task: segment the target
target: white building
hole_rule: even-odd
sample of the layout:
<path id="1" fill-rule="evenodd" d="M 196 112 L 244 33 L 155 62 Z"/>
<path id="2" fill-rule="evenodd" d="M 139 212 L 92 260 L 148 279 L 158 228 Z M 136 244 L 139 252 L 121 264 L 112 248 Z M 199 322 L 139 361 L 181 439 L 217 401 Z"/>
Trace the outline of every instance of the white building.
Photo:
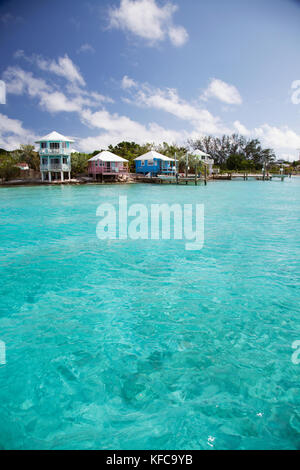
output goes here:
<path id="1" fill-rule="evenodd" d="M 71 139 L 62 135 L 55 131 L 54 131 L 35 142 L 40 144 L 39 152 L 40 158 L 40 168 L 42 181 L 62 181 L 71 179 L 71 145 L 74 141 Z"/>
<path id="2" fill-rule="evenodd" d="M 189 154 L 195 157 L 199 158 L 199 160 L 207 166 L 208 170 L 208 174 L 211 175 L 213 171 L 214 160 L 212 159 L 210 155 L 200 150 L 196 149 L 197 150 L 194 150 Z"/>

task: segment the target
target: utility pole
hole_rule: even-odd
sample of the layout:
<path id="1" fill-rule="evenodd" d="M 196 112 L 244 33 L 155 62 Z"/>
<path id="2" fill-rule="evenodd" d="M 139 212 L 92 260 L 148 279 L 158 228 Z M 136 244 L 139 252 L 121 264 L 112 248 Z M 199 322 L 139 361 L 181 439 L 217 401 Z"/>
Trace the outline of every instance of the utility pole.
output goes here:
<path id="1" fill-rule="evenodd" d="M 188 153 L 186 153 L 186 178 L 188 178 Z"/>
<path id="2" fill-rule="evenodd" d="M 177 156 L 175 151 L 175 172 L 176 180 L 176 184 L 178 184 L 178 179 L 177 164 Z"/>

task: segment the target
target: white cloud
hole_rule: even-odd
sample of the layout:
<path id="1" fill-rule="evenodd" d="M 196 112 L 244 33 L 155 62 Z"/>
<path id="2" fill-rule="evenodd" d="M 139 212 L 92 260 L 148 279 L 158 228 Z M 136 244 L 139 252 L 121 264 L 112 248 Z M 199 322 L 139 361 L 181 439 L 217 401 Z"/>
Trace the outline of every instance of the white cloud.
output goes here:
<path id="1" fill-rule="evenodd" d="M 250 130 L 238 121 L 234 121 L 234 128 L 241 134 L 247 137 L 260 139 L 264 147 L 275 149 L 274 150 L 276 154 L 287 160 L 295 160 L 297 156 L 295 151 L 300 148 L 300 134 L 298 134 L 287 126 L 284 126 L 280 128 L 275 126 L 270 126 L 269 124 L 265 124 Z"/>
<path id="2" fill-rule="evenodd" d="M 74 64 L 67 54 L 63 57 L 59 57 L 57 62 L 54 60 L 48 60 L 43 58 L 39 56 L 36 57 L 36 63 L 42 70 L 56 74 L 65 78 L 73 83 L 77 83 L 83 86 L 85 85 L 85 82 L 77 67 Z"/>
<path id="3" fill-rule="evenodd" d="M 127 89 L 138 86 L 137 85 L 137 84 L 134 80 L 129 77 L 125 75 L 122 80 L 122 84 L 121 85 L 123 89 Z"/>
<path id="4" fill-rule="evenodd" d="M 261 138 L 266 145 L 271 147 L 282 152 L 284 150 L 295 150 L 300 148 L 300 135 L 298 134 L 287 126 L 280 128 L 273 126 L 268 125 L 270 124 L 266 124 L 254 129 L 253 134 L 254 134 Z"/>
<path id="5" fill-rule="evenodd" d="M 85 43 L 80 46 L 80 48 L 76 51 L 79 55 L 79 53 L 83 53 L 87 52 L 94 53 L 95 51 L 94 47 L 88 43 Z"/>
<path id="6" fill-rule="evenodd" d="M 14 59 L 23 59 L 29 63 L 37 65 L 42 71 L 50 72 L 63 77 L 72 84 L 76 84 L 81 86 L 85 86 L 85 82 L 78 68 L 66 54 L 62 57 L 58 57 L 57 61 L 46 58 L 40 55 L 34 54 L 29 56 L 25 54 L 24 50 L 20 49 L 14 53 Z"/>
<path id="7" fill-rule="evenodd" d="M 238 105 L 242 104 L 242 99 L 240 94 L 236 87 L 225 82 L 219 79 L 212 79 L 207 89 L 206 89 L 200 99 L 206 100 L 209 98 L 215 98 L 227 104 L 234 104 Z"/>
<path id="8" fill-rule="evenodd" d="M 177 90 L 169 88 L 163 89 L 152 87 L 148 84 L 141 84 L 127 76 L 123 77 L 122 88 L 126 90 L 129 97 L 125 101 L 138 106 L 165 112 L 188 124 L 188 128 L 177 130 L 163 127 L 154 122 L 143 124 L 133 120 L 128 116 L 112 113 L 103 107 L 105 102 L 113 102 L 110 98 L 99 93 L 81 87 L 77 80 L 67 79 L 67 85 L 62 89 L 56 84 L 52 84 L 18 67 L 8 67 L 3 75 L 6 85 L 7 93 L 20 95 L 25 94 L 36 100 L 43 110 L 53 113 L 61 112 L 76 113 L 83 124 L 100 132 L 97 136 L 82 139 L 78 144 L 82 152 L 107 147 L 110 143 L 115 144 L 123 140 L 135 141 L 139 143 L 150 142 L 160 143 L 165 141 L 183 144 L 188 138 L 198 138 L 206 134 L 218 135 L 236 131 L 248 137 L 256 137 L 260 138 L 264 146 L 274 148 L 278 155 L 296 155 L 296 149 L 300 147 L 300 135 L 286 126 L 281 128 L 265 124 L 254 129 L 248 129 L 238 119 L 227 127 L 222 121 L 207 110 L 199 106 L 199 102 L 190 102 L 181 98 Z M 19 120 L 11 119 L 4 115 L 0 115 L 0 134 L 1 146 L 7 148 L 16 148 L 21 143 L 32 142 L 34 138 L 33 133 L 25 129 Z M 20 50 L 17 55 L 22 58 L 25 54 Z M 27 58 L 35 64 L 37 59 Z M 59 66 L 59 62 L 51 61 Z"/>
<path id="9" fill-rule="evenodd" d="M 102 106 L 106 102 L 112 102 L 111 99 L 100 94 L 83 89 L 75 83 L 69 83 L 66 88 L 67 94 L 47 84 L 43 79 L 35 78 L 31 72 L 27 72 L 17 67 L 10 67 L 4 74 L 8 87 L 8 92 L 18 94 L 27 93 L 32 97 L 38 98 L 40 107 L 44 110 L 52 113 L 63 112 L 76 112 L 82 115 L 83 122 L 95 125 L 95 121 L 101 124 L 100 128 L 109 131 L 118 131 L 126 130 L 124 136 L 132 124 L 136 134 L 151 137 L 150 129 L 154 127 L 147 127 L 147 132 L 135 122 L 124 116 L 112 115 L 105 110 L 101 110 L 96 113 L 92 113 L 91 108 Z M 187 135 L 191 132 L 218 134 L 231 132 L 221 121 L 218 117 L 213 116 L 208 110 L 203 109 L 180 98 L 177 91 L 173 89 L 155 89 L 146 84 L 140 85 L 132 79 L 126 76 L 122 79 L 122 86 L 134 95 L 130 102 L 142 107 L 146 107 L 164 111 L 183 121 L 187 121 L 192 126 L 192 130 L 180 134 Z M 134 138 L 134 132 L 130 132 L 130 136 Z M 88 118 L 93 115 L 93 120 Z M 111 127 L 107 128 L 108 122 Z M 115 123 L 116 129 L 112 128 Z"/>
<path id="10" fill-rule="evenodd" d="M 107 96 L 101 94 L 97 92 L 87 90 L 79 87 L 75 84 L 68 84 L 66 87 L 67 92 L 71 95 L 70 99 L 74 100 L 75 99 L 78 104 L 81 104 L 81 106 L 85 106 L 96 107 L 105 102 L 108 103 L 113 103 L 114 100 Z"/>
<path id="11" fill-rule="evenodd" d="M 22 122 L 16 119 L 12 119 L 3 114 L 0 113 L 0 135 L 1 147 L 7 150 L 11 150 L 15 149 L 19 147 L 21 143 L 32 143 L 35 139 L 35 135 L 30 131 L 23 128 Z"/>
<path id="12" fill-rule="evenodd" d="M 119 29 L 129 32 L 146 40 L 151 45 L 157 42 L 165 40 L 167 34 L 174 46 L 182 46 L 188 39 L 188 34 L 182 26 L 173 26 L 173 15 L 177 9 L 177 6 L 170 2 L 162 6 L 158 5 L 155 0 L 121 0 L 119 8 L 111 8 L 109 12 L 110 27 Z"/>
<path id="13" fill-rule="evenodd" d="M 248 136 L 252 133 L 239 121 L 235 121 L 234 124 L 234 126 L 237 132 L 242 135 L 247 136 Z"/>
<path id="14" fill-rule="evenodd" d="M 298 150 L 298 152 L 293 154 L 287 153 L 281 153 L 280 158 L 286 161 L 290 161 L 291 162 L 296 161 L 300 159 L 299 152 Z"/>
<path id="15" fill-rule="evenodd" d="M 182 130 L 167 129 L 153 122 L 149 123 L 145 125 L 133 120 L 126 116 L 121 116 L 116 113 L 113 114 L 104 109 L 93 113 L 90 109 L 81 110 L 80 117 L 83 123 L 92 128 L 101 129 L 103 132 L 95 137 L 90 137 L 83 139 L 79 143 L 81 150 L 91 151 L 97 148 L 104 148 L 110 144 L 116 144 L 123 140 L 132 140 L 138 143 L 153 142 L 158 144 L 165 141 L 183 144 L 190 138 L 196 138 L 207 133 L 218 134 L 232 131 L 223 125 L 219 119 L 215 117 L 205 109 L 201 109 L 181 99 L 178 95 L 177 90 L 171 89 L 164 90 L 151 88 L 150 86 L 145 84 L 141 85 L 134 81 L 135 87 L 140 88 L 131 94 L 132 98 L 126 100 L 130 103 L 155 109 L 162 110 L 175 116 L 181 120 L 186 121 L 192 126 L 192 130 L 180 129 Z M 132 87 L 127 87 L 130 91 Z"/>
<path id="16" fill-rule="evenodd" d="M 13 56 L 18 59 L 19 58 L 26 58 L 26 56 L 24 52 L 24 50 L 20 49 L 16 51 Z"/>
<path id="17" fill-rule="evenodd" d="M 130 133 L 134 130 L 135 131 L 142 130 L 142 125 L 136 122 L 125 116 L 120 116 L 116 113 L 112 114 L 105 110 L 98 111 L 94 113 L 87 109 L 82 111 L 81 116 L 81 120 L 86 124 L 92 127 L 97 128 L 103 129 L 109 131 L 124 133 L 124 131 L 129 131 Z"/>
<path id="18" fill-rule="evenodd" d="M 26 94 L 32 98 L 38 99 L 39 106 L 44 110 L 52 113 L 61 112 L 75 112 L 86 126 L 103 131 L 100 135 L 83 139 L 78 145 L 82 151 L 87 151 L 105 147 L 112 143 L 117 143 L 122 140 L 134 140 L 141 143 L 146 142 L 160 143 L 164 141 L 175 142 L 184 142 L 188 137 L 193 137 L 193 133 L 183 130 L 179 131 L 165 128 L 153 122 L 145 125 L 133 120 L 126 116 L 112 113 L 105 109 L 100 109 L 93 113 L 92 106 L 102 106 L 105 101 L 113 101 L 99 93 L 80 88 L 77 83 L 68 83 L 66 87 L 67 95 L 56 86 L 50 85 L 43 79 L 34 77 L 32 73 L 17 67 L 9 67 L 4 73 L 9 93 L 18 94 Z M 14 147 L 23 142 L 25 137 L 29 139 L 32 134 L 23 131 L 20 121 L 6 121 L 5 128 L 8 132 L 5 139 L 1 135 L 1 141 L 5 142 L 7 146 Z M 123 83 L 132 85 L 137 82 L 128 78 Z"/>
<path id="19" fill-rule="evenodd" d="M 80 104 L 76 100 L 70 100 L 61 92 L 56 91 L 52 93 L 41 93 L 40 106 L 50 112 L 56 113 L 57 112 L 79 112 L 81 108 Z"/>
<path id="20" fill-rule="evenodd" d="M 168 34 L 171 41 L 175 46 L 179 47 L 183 45 L 187 42 L 188 38 L 188 34 L 184 27 L 180 26 L 174 26 L 169 28 Z"/>
<path id="21" fill-rule="evenodd" d="M 66 87 L 67 95 L 61 91 L 49 84 L 43 79 L 34 77 L 32 73 L 24 70 L 18 67 L 8 67 L 3 75 L 6 85 L 7 93 L 20 95 L 25 93 L 34 98 L 38 98 L 41 108 L 52 113 L 61 112 L 79 112 L 83 106 L 96 107 L 105 102 L 113 102 L 112 99 L 96 92 L 83 89 L 75 83 L 68 83 Z"/>
<path id="22" fill-rule="evenodd" d="M 133 120 L 126 116 L 111 113 L 102 107 L 105 102 L 112 102 L 111 99 L 96 92 L 90 91 L 82 88 L 75 83 L 68 83 L 65 92 L 49 84 L 43 79 L 34 77 L 32 73 L 17 67 L 10 67 L 4 73 L 9 93 L 20 94 L 27 94 L 31 97 L 38 99 L 39 106 L 44 110 L 51 113 L 64 112 L 76 112 L 84 124 L 90 127 L 102 130 L 101 138 L 102 146 L 107 143 L 123 140 L 135 140 L 141 142 L 149 141 L 158 143 L 164 140 L 183 143 L 186 139 L 209 133 L 219 133 L 228 131 L 219 120 L 206 110 L 191 104 L 180 98 L 177 91 L 172 89 L 163 90 L 152 88 L 147 85 L 140 85 L 135 81 L 127 76 L 123 78 L 122 85 L 133 95 L 135 104 L 164 111 L 171 114 L 181 120 L 186 121 L 192 126 L 192 130 L 179 130 L 167 129 L 153 122 L 145 125 Z M 94 141 L 92 137 L 86 144 L 91 146 Z M 95 112 L 91 110 L 97 106 L 103 108 Z"/>
<path id="23" fill-rule="evenodd" d="M 26 93 L 33 98 L 39 98 L 39 103 L 42 108 L 50 112 L 55 112 L 64 111 L 68 112 L 73 111 L 77 111 L 81 108 L 77 104 L 68 99 L 62 92 L 54 91 L 52 87 L 45 82 L 45 80 L 39 78 L 35 78 L 31 72 L 28 72 L 18 67 L 9 67 L 3 74 L 6 84 L 7 93 L 20 95 Z"/>
<path id="24" fill-rule="evenodd" d="M 11 133 L 19 135 L 25 135 L 26 131 L 23 129 L 21 121 L 15 119 L 11 119 L 9 118 L 5 115 L 4 114 L 0 114 L 0 132 L 4 134 L 5 133 Z"/>
<path id="25" fill-rule="evenodd" d="M 177 131 L 170 129 L 166 129 L 160 126 L 156 123 L 151 123 L 144 125 L 138 122 L 132 120 L 126 116 L 121 116 L 115 113 L 109 113 L 106 109 L 93 113 L 89 110 L 83 110 L 80 115 L 82 122 L 90 127 L 104 130 L 101 134 L 94 137 L 89 137 L 82 139 L 78 144 L 80 149 L 87 152 L 92 151 L 98 148 L 105 148 L 110 144 L 114 145 L 122 141 L 134 141 L 141 144 L 146 142 L 161 143 L 164 141 L 173 142 L 182 142 L 187 139 L 190 135 L 187 131 Z"/>
<path id="26" fill-rule="evenodd" d="M 112 99 L 97 92 L 87 90 L 84 85 L 86 85 L 77 68 L 67 56 L 58 58 L 58 61 L 46 59 L 39 55 L 35 55 L 27 56 L 23 50 L 17 50 L 13 56 L 17 59 L 21 58 L 33 65 L 37 65 L 41 70 L 50 71 L 58 75 L 65 77 L 67 81 L 66 88 L 67 93 L 71 95 L 67 99 L 74 102 L 66 105 L 66 111 L 70 111 L 74 108 L 82 105 L 93 107 L 97 106 L 102 103 L 106 102 L 113 103 Z M 35 79 L 32 74 L 18 67 L 10 67 L 3 73 L 10 82 L 10 87 L 9 92 L 19 94 L 24 92 L 25 83 L 40 83 L 46 91 L 51 92 L 58 90 L 58 83 L 54 87 L 49 85 L 42 79 Z M 44 104 L 49 103 L 47 107 L 51 112 L 55 112 L 55 102 L 57 105 L 57 111 L 63 111 L 62 107 L 59 102 L 63 103 L 64 98 L 58 100 L 57 93 L 54 97 L 54 102 L 52 105 L 46 96 L 42 101 Z"/>
<path id="27" fill-rule="evenodd" d="M 152 88 L 149 85 L 143 84 L 138 91 L 134 94 L 132 99 L 124 100 L 135 105 L 161 110 L 171 114 L 181 120 L 188 121 L 196 131 L 203 133 L 217 133 L 217 134 L 229 132 L 231 131 L 224 126 L 219 118 L 212 115 L 208 110 L 200 108 L 198 105 L 192 104 L 180 98 L 176 89 L 168 89 L 164 90 Z"/>
<path id="28" fill-rule="evenodd" d="M 15 94 L 20 95 L 26 93 L 31 97 L 40 96 L 42 92 L 51 91 L 51 87 L 41 78 L 35 78 L 31 72 L 24 71 L 24 70 L 18 67 L 8 67 L 3 75 L 4 80 L 6 84 L 6 89 L 7 93 Z"/>

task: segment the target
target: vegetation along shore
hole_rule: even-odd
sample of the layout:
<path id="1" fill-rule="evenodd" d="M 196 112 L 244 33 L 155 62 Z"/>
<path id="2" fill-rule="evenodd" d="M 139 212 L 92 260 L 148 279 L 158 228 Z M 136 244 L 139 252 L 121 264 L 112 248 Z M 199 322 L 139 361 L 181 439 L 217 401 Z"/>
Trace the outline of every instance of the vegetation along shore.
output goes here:
<path id="1" fill-rule="evenodd" d="M 225 134 L 221 137 L 208 136 L 186 142 L 183 147 L 165 142 L 159 146 L 149 143 L 143 145 L 133 142 L 121 142 L 114 146 L 109 144 L 108 151 L 127 160 L 129 164 L 129 173 L 127 178 L 120 176 L 116 180 L 107 178 L 106 182 L 139 182 L 140 178 L 135 175 L 135 159 L 148 152 L 153 150 L 171 159 L 176 160 L 178 173 L 188 174 L 194 174 L 199 171 L 203 170 L 203 166 L 196 157 L 192 155 L 193 150 L 199 150 L 210 155 L 214 161 L 212 178 L 215 175 L 229 175 L 233 172 L 240 172 L 244 174 L 261 174 L 265 167 L 270 174 L 282 171 L 286 174 L 300 174 L 300 160 L 291 162 L 278 159 L 272 149 L 264 148 L 258 139 L 248 139 L 240 135 L 234 134 L 230 136 Z M 17 149 L 11 151 L 0 148 L 0 183 L 5 185 L 14 184 L 41 184 L 40 167 L 40 157 L 33 144 L 23 144 Z M 98 149 L 91 153 L 86 153 L 75 151 L 71 153 L 71 179 L 65 183 L 82 184 L 92 182 L 88 175 L 88 161 L 104 150 Z M 187 155 L 188 157 L 188 169 L 187 166 Z"/>

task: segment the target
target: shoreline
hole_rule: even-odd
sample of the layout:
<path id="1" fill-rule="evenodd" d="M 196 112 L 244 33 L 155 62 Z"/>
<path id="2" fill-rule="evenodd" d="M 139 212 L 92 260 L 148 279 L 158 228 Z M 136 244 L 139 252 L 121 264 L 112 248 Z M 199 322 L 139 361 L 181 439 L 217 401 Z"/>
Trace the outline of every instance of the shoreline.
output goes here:
<path id="1" fill-rule="evenodd" d="M 30 186 L 43 186 L 78 185 L 97 185 L 101 186 L 106 185 L 114 185 L 137 184 L 146 184 L 145 179 L 133 178 L 126 181 L 108 181 L 104 182 L 96 181 L 86 181 L 82 180 L 72 179 L 68 181 L 56 181 L 50 182 L 39 180 L 13 180 L 4 182 L 0 182 L 0 187 Z M 225 174 L 224 177 L 208 178 L 206 182 L 229 181 L 234 181 L 234 179 L 239 178 L 243 179 L 243 174 L 241 174 L 232 179 L 230 179 Z M 260 178 L 257 180 L 261 180 L 262 175 L 256 174 L 258 175 L 248 175 L 252 180 L 255 176 Z M 300 174 L 292 174 L 290 178 L 296 177 L 300 177 Z M 289 175 L 285 175 L 286 178 L 290 179 Z M 155 184 L 151 181 L 149 181 L 150 184 Z"/>

